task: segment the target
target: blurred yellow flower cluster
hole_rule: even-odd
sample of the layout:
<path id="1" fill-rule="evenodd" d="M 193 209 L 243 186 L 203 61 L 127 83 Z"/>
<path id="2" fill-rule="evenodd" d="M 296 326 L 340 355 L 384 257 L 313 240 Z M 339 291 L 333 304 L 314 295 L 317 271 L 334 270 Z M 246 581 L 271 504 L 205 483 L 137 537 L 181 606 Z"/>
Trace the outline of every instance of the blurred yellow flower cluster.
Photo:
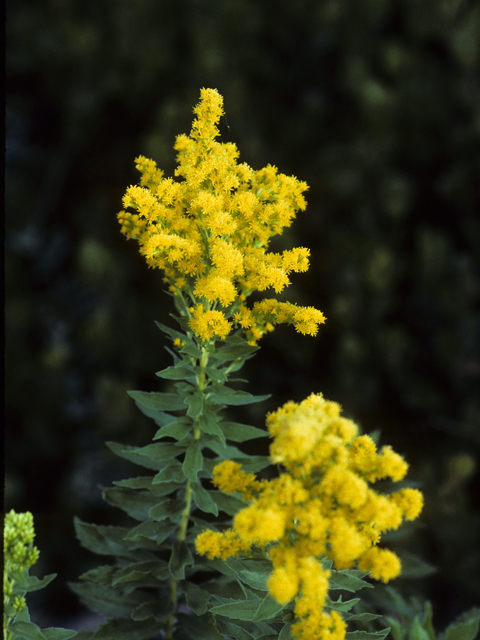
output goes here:
<path id="1" fill-rule="evenodd" d="M 232 529 L 224 532 L 205 531 L 196 538 L 197 551 L 211 558 L 245 555 L 252 545 L 264 548 L 274 565 L 268 583 L 269 592 L 280 604 L 296 598 L 294 610 L 297 620 L 292 628 L 295 637 L 339 640 L 345 636 L 345 623 L 335 611 L 328 613 L 323 610 L 328 590 L 330 571 L 322 566 L 321 557 L 330 558 L 336 570 L 356 567 L 369 572 L 373 578 L 386 582 L 397 576 L 401 570 L 400 560 L 392 551 L 377 546 L 383 532 L 396 529 L 406 520 L 414 520 L 423 507 L 423 496 L 417 489 L 405 488 L 387 496 L 377 493 L 369 484 L 381 479 L 403 480 L 408 468 L 407 463 L 387 445 L 379 451 L 369 435 L 358 435 L 358 428 L 352 421 L 340 415 L 341 407 L 336 403 L 325 400 L 321 395 L 313 394 L 300 403 L 289 402 L 267 417 L 267 427 L 273 439 L 270 449 L 272 461 L 283 465 L 287 471 L 274 480 L 257 480 L 254 474 L 244 472 L 236 461 L 226 460 L 214 468 L 213 483 L 224 492 L 238 494 L 250 504 L 236 514 Z"/>
<path id="2" fill-rule="evenodd" d="M 246 299 L 253 291 L 264 291 L 271 288 L 278 294 L 290 283 L 289 274 L 308 271 L 310 249 L 301 247 L 277 253 L 267 251 L 270 239 L 292 223 L 298 210 L 304 210 L 306 205 L 303 193 L 308 187 L 305 183 L 279 173 L 273 165 L 254 172 L 247 164 L 237 164 L 239 154 L 235 143 L 217 143 L 218 123 L 223 113 L 223 98 L 215 89 L 202 89 L 200 102 L 194 109 L 195 117 L 190 136 L 180 135 L 176 141 L 178 167 L 175 173 L 181 180 L 166 179 L 153 161 L 141 156 L 136 159 L 136 167 L 142 173 L 140 185 L 128 187 L 123 200 L 124 207 L 135 209 L 137 213 L 121 211 L 118 215 L 122 233 L 137 240 L 149 265 L 163 270 L 171 291 L 186 300 L 185 313 L 195 334 L 204 341 L 217 337 L 224 339 L 234 326 L 242 328 L 252 344 L 277 323 L 291 322 L 300 333 L 315 335 L 324 319 L 323 313 L 312 307 L 302 307 L 269 299 L 258 302 L 250 309 L 246 305 Z"/>
<path id="3" fill-rule="evenodd" d="M 26 605 L 25 598 L 17 595 L 13 595 L 13 589 L 15 584 L 22 576 L 37 560 L 39 556 L 39 550 L 33 546 L 34 534 L 33 515 L 29 512 L 19 514 L 12 510 L 5 515 L 4 524 L 4 608 L 6 612 L 12 604 L 15 614 L 20 613 Z"/>

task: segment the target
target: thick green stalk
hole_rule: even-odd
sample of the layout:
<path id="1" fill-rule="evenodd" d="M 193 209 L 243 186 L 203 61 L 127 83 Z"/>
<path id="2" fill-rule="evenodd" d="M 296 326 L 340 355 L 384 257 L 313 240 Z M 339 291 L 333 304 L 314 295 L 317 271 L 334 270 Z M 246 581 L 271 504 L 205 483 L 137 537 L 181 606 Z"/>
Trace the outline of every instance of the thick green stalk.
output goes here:
<path id="1" fill-rule="evenodd" d="M 185 506 L 180 519 L 180 523 L 177 536 L 177 541 L 184 541 L 186 537 L 192 503 L 193 493 L 190 479 L 187 479 L 185 490 Z M 178 580 L 173 576 L 170 587 L 170 600 L 173 604 L 173 610 L 168 619 L 165 637 L 165 640 L 172 640 L 176 612 L 177 610 L 178 595 L 177 588 Z M 205 369 L 208 362 L 208 353 L 204 348 L 199 364 L 201 368 L 201 372 L 196 379 L 198 389 L 203 390 L 206 385 L 206 374 Z M 193 441 L 199 441 L 201 436 L 201 431 L 198 425 L 194 425 L 193 432 Z"/>

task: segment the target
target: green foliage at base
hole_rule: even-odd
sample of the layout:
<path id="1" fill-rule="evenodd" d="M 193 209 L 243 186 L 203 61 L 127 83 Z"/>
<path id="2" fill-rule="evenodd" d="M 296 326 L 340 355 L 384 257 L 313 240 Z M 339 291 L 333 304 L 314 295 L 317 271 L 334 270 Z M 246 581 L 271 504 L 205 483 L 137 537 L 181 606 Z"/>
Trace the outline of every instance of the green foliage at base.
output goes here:
<path id="1" fill-rule="evenodd" d="M 223 532 L 231 523 L 231 517 L 246 504 L 237 498 L 213 489 L 210 480 L 214 466 L 225 459 L 237 460 L 247 471 L 258 472 L 270 465 L 270 457 L 248 456 L 236 444 L 267 435 L 264 430 L 223 420 L 222 409 L 264 400 L 267 396 L 257 397 L 227 385 L 231 374 L 239 370 L 256 349 L 236 334 L 221 342 L 198 342 L 190 331 L 179 332 L 157 323 L 174 343 L 174 365 L 156 373 L 159 377 L 172 381 L 174 392 L 129 392 L 140 410 L 154 421 L 158 428 L 152 443 L 142 447 L 107 443 L 113 452 L 143 468 L 141 475 L 116 482 L 102 494 L 106 502 L 124 511 L 136 523 L 129 527 L 94 525 L 75 519 L 76 534 L 82 545 L 94 553 L 110 557 L 110 562 L 81 575 L 79 582 L 70 585 L 86 606 L 108 619 L 97 631 L 79 633 L 79 640 L 151 640 L 163 630 L 167 639 L 215 640 L 224 638 L 269 640 L 290 638 L 289 628 L 294 619 L 293 604 L 281 605 L 269 595 L 266 581 L 273 568 L 264 551 L 256 550 L 250 558 L 210 559 L 196 554 L 194 542 L 197 535 L 207 528 Z M 351 594 L 370 585 L 364 581 L 365 571 L 332 571 L 332 589 Z M 337 610 L 350 623 L 370 623 L 380 616 L 355 611 L 356 599 L 343 601 L 341 596 L 328 601 L 328 608 Z M 347 638 L 384 639 L 389 630 L 378 631 L 372 627 L 371 631 L 350 631 Z M 183 318 L 175 318 L 186 328 Z"/>

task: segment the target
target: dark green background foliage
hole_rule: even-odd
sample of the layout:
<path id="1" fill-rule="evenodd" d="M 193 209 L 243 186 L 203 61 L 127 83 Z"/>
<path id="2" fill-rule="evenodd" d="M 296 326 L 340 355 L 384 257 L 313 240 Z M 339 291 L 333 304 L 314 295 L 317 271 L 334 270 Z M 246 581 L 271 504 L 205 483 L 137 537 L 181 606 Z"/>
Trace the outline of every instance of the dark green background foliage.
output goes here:
<path id="1" fill-rule="evenodd" d="M 7 171 L 6 300 L 7 445 L 6 508 L 34 512 L 41 556 L 38 573 L 57 572 L 60 576 L 36 601 L 48 624 L 78 612 L 77 599 L 63 586 L 97 562 L 74 541 L 73 515 L 96 523 L 122 524 L 122 517 L 102 502 L 99 487 L 129 475 L 102 443 L 110 439 L 143 446 L 152 438 L 151 423 L 135 409 L 126 389 L 169 390 L 153 373 L 171 363 L 154 320 L 170 324 L 171 300 L 162 293 L 161 272 L 148 271 L 135 246 L 120 235 L 116 217 L 125 188 L 138 180 L 133 158 L 140 154 L 154 158 L 169 176 L 175 169 L 174 137 L 189 130 L 201 86 L 217 88 L 224 97 L 227 117 L 221 124 L 223 141 L 235 141 L 244 160 L 257 170 L 269 162 L 309 183 L 308 208 L 272 248 L 306 245 L 313 250 L 310 273 L 296 276 L 284 298 L 320 308 L 329 319 L 315 339 L 295 334 L 292 327 L 280 327 L 263 341 L 261 350 L 246 368 L 250 392 L 273 394 L 267 403 L 234 413 L 237 420 L 263 426 L 264 414 L 289 399 L 299 401 L 315 390 L 340 403 L 365 432 L 381 429 L 381 439 L 409 458 L 412 479 L 421 483 L 427 500 L 421 528 L 401 545 L 439 567 L 440 573 L 423 582 L 396 581 L 405 594 L 418 590 L 433 600 L 435 620 L 441 627 L 480 598 L 479 505 L 473 486 L 478 472 L 480 435 L 479 276 L 480 228 L 478 179 L 480 170 L 479 4 L 469 0 L 261 0 L 102 0 L 28 0 L 7 3 Z"/>

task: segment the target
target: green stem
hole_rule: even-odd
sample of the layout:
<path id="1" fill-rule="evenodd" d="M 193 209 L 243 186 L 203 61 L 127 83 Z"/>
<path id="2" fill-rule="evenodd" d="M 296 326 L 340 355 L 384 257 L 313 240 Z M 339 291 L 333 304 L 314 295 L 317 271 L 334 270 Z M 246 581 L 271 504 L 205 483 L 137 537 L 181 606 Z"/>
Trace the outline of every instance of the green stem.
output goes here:
<path id="1" fill-rule="evenodd" d="M 187 479 L 185 490 L 185 507 L 181 514 L 180 523 L 177 536 L 177 541 L 185 541 L 186 537 L 192 504 L 193 492 L 191 486 L 191 481 Z M 168 619 L 165 635 L 165 640 L 173 640 L 173 633 L 178 600 L 178 592 L 177 590 L 178 580 L 173 576 L 170 587 L 170 600 L 173 604 L 173 610 Z M 207 365 L 209 355 L 207 349 L 202 349 L 203 352 L 199 362 L 201 371 L 196 380 L 198 389 L 203 390 L 206 386 L 206 375 L 205 368 Z M 194 425 L 193 432 L 193 440 L 198 441 L 201 437 L 201 431 L 198 425 Z"/>

